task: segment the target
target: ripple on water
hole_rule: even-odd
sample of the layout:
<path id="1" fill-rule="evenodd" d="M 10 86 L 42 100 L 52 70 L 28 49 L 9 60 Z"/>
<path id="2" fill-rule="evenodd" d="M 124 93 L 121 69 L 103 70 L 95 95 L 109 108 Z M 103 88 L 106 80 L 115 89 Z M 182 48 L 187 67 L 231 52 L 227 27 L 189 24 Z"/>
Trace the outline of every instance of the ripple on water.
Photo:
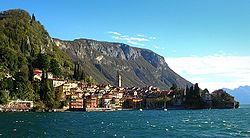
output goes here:
<path id="1" fill-rule="evenodd" d="M 136 112 L 130 111 L 132 112 L 94 113 L 41 113 L 36 113 L 23 116 L 19 114 L 13 114 L 12 116 L 9 114 L 0 114 L 0 137 L 8 136 L 13 137 L 19 134 L 24 134 L 24 138 L 33 135 L 30 137 L 40 137 L 53 136 L 57 137 L 66 136 L 80 137 L 83 133 L 90 137 L 114 137 L 116 133 L 116 137 L 166 137 L 231 137 L 250 137 L 250 133 L 249 116 L 246 116 L 246 112 L 250 111 L 245 109 L 246 110 L 220 110 L 202 111 L 202 115 L 200 115 L 200 111 L 193 110 L 187 111 L 169 111 L 171 114 L 160 111 L 154 111 Z M 6 127 L 1 127 L 3 122 Z M 65 129 L 60 128 L 65 125 Z M 142 114 L 139 118 L 138 114 Z M 13 132 L 15 128 L 17 132 Z M 46 135 L 43 134 L 46 130 Z M 201 128 L 198 128 L 200 124 Z M 49 129 L 54 128 L 56 129 Z"/>
<path id="2" fill-rule="evenodd" d="M 207 124 L 208 124 L 208 121 L 206 121 L 202 123 Z"/>
<path id="3" fill-rule="evenodd" d="M 22 120 L 17 121 L 19 120 L 14 121 L 17 123 L 24 123 L 24 121 Z"/>
<path id="4" fill-rule="evenodd" d="M 155 128 L 157 126 L 155 125 L 151 125 L 149 126 Z"/>
<path id="5" fill-rule="evenodd" d="M 185 122 L 184 123 L 191 121 L 189 119 L 185 119 L 181 121 Z"/>

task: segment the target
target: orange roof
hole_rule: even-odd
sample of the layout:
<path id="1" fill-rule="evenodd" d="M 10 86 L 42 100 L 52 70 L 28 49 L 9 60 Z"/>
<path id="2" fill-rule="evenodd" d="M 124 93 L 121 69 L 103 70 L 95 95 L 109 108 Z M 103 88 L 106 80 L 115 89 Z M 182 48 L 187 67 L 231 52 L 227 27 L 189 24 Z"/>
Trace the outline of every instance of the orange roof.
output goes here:
<path id="1" fill-rule="evenodd" d="M 35 69 L 37 70 L 33 70 L 33 74 L 41 74 L 42 72 L 42 70 Z"/>

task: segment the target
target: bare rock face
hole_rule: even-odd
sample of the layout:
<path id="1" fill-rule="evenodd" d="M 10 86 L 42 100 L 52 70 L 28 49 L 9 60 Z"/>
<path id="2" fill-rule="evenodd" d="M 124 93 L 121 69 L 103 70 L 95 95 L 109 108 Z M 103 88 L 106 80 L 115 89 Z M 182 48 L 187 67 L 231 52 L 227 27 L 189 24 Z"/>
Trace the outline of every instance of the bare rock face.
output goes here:
<path id="1" fill-rule="evenodd" d="M 118 70 L 122 76 L 122 83 L 123 87 L 139 86 L 141 87 L 154 85 L 163 89 L 167 89 L 173 85 L 171 84 L 177 84 L 177 86 L 184 88 L 188 85 L 192 85 L 192 84 L 177 74 L 172 70 L 168 66 L 163 57 L 157 54 L 150 50 L 132 47 L 128 45 L 120 43 L 102 42 L 93 40 L 85 39 L 77 39 L 73 41 L 65 41 L 57 39 L 53 39 L 59 48 L 68 54 L 72 58 L 74 62 L 79 62 L 83 67 L 86 73 L 92 76 L 96 79 L 98 83 L 109 83 L 115 85 L 116 83 L 116 74 Z"/>

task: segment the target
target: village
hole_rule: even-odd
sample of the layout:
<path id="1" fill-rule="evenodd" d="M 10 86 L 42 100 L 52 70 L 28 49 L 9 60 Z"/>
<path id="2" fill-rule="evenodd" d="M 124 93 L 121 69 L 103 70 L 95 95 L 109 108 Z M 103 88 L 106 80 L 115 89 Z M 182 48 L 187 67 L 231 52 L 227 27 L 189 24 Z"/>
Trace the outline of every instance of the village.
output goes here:
<path id="1" fill-rule="evenodd" d="M 58 79 L 59 78 L 53 78 L 53 73 L 48 73 L 48 78 L 53 82 L 53 86 L 61 101 L 67 101 L 67 104 L 61 109 L 54 109 L 50 111 L 105 111 L 128 110 L 157 109 L 171 109 L 212 108 L 212 95 L 207 90 L 203 91 L 198 90 L 198 96 L 203 104 L 201 108 L 194 105 L 187 106 L 188 99 L 188 92 L 190 92 L 189 86 L 185 89 L 172 88 L 168 90 L 160 90 L 160 88 L 149 86 L 141 88 L 135 87 L 126 88 L 122 87 L 122 77 L 117 71 L 117 81 L 115 86 L 108 84 L 85 83 L 78 81 Z M 24 101 L 19 99 L 10 101 L 7 105 L 0 107 L 0 111 L 30 111 L 33 109 L 34 105 L 33 101 Z M 42 71 L 38 69 L 33 71 L 34 75 L 34 80 L 41 81 Z M 212 93 L 214 94 L 221 95 L 225 92 L 221 91 L 216 91 Z M 226 105 L 228 108 L 235 107 L 235 103 L 231 103 L 230 105 Z M 200 102 L 199 100 L 195 99 L 190 99 L 194 102 Z M 192 85 L 190 89 L 195 89 Z M 233 97 L 229 100 L 234 100 Z"/>

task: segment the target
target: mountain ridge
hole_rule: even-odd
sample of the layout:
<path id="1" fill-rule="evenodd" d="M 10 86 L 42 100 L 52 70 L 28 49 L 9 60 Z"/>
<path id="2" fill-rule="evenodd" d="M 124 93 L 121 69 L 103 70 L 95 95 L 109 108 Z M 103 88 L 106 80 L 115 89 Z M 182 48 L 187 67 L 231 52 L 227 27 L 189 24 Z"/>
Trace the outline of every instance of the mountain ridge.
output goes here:
<path id="1" fill-rule="evenodd" d="M 166 89 L 171 87 L 174 84 L 182 88 L 192 85 L 192 84 L 177 74 L 171 69 L 170 69 L 163 56 L 161 56 L 151 50 L 142 48 L 134 47 L 128 45 L 123 43 L 102 41 L 95 40 L 82 38 L 73 40 L 74 41 L 66 40 L 67 41 L 56 38 L 53 38 L 53 40 L 56 44 L 62 51 L 66 53 L 72 58 L 74 62 L 79 62 L 88 73 L 95 78 L 99 78 L 96 80 L 100 83 L 109 83 L 115 85 L 116 77 L 116 73 L 114 72 L 120 71 L 123 76 L 127 76 L 123 80 L 125 87 L 134 86 L 147 86 L 151 85 Z M 117 69 L 112 69 L 115 67 Z"/>
<path id="2" fill-rule="evenodd" d="M 248 85 L 244 85 L 246 86 L 239 86 L 238 88 L 232 89 L 224 88 L 222 89 L 228 92 L 228 93 L 234 96 L 236 100 L 237 100 L 242 104 L 250 104 L 250 86 Z"/>

